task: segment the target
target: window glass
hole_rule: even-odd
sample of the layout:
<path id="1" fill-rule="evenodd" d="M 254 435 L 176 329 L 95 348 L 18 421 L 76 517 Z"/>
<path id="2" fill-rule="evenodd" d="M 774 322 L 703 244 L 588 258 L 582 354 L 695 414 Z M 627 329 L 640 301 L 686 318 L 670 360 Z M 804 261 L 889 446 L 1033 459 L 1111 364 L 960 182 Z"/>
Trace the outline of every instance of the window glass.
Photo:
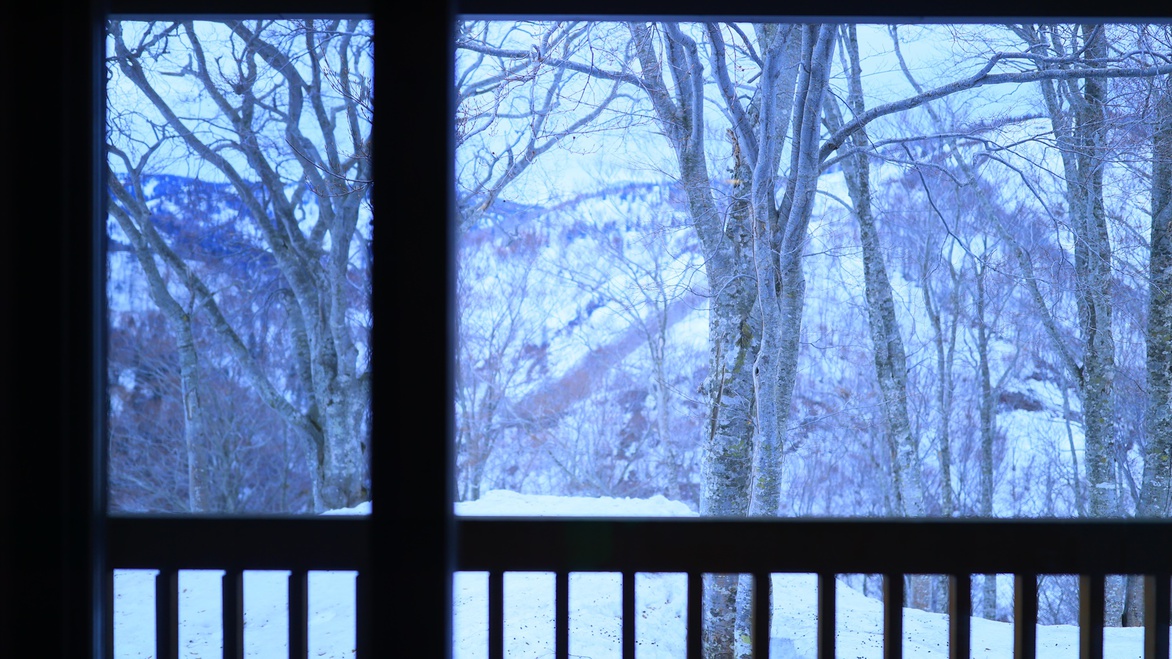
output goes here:
<path id="1" fill-rule="evenodd" d="M 369 499 L 371 198 L 372 22 L 355 16 L 308 20 L 110 20 L 107 27 L 107 78 L 109 502 L 111 512 L 312 513 L 333 510 L 366 511 Z"/>
<path id="2" fill-rule="evenodd" d="M 538 515 L 694 514 L 724 517 L 1164 517 L 1171 501 L 1167 465 L 1172 449 L 1172 244 L 1167 221 L 1172 195 L 1172 35 L 1164 24 L 830 25 L 464 20 L 457 25 L 455 64 L 457 330 L 455 396 L 457 514 Z M 912 605 L 942 611 L 938 578 L 916 574 L 908 585 Z M 1108 582 L 1108 617 L 1117 621 L 1133 588 L 1114 576 Z M 991 580 L 985 611 L 1000 606 Z"/>

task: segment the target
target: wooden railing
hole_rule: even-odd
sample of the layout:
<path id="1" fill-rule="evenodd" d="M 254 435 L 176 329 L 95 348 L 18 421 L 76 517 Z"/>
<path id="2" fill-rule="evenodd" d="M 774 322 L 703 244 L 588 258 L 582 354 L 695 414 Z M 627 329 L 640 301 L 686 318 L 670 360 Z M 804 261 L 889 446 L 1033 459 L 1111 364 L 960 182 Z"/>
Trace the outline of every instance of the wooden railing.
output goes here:
<path id="1" fill-rule="evenodd" d="M 503 575 L 507 572 L 543 571 L 555 573 L 555 657 L 568 658 L 568 577 L 571 572 L 616 572 L 622 574 L 622 657 L 635 657 L 635 574 L 672 572 L 687 574 L 687 657 L 701 658 L 702 574 L 742 573 L 754 576 L 754 656 L 768 657 L 770 573 L 817 573 L 818 659 L 835 656 L 835 582 L 840 573 L 884 574 L 884 658 L 901 658 L 904 574 L 935 574 L 949 576 L 949 655 L 956 659 L 970 657 L 971 574 L 1015 574 L 1014 657 L 1032 659 L 1036 653 L 1037 575 L 1080 574 L 1080 656 L 1085 659 L 1103 658 L 1104 575 L 1145 574 L 1145 658 L 1168 659 L 1172 561 L 1172 524 L 1156 521 L 981 520 L 977 521 L 618 519 L 456 518 L 455 570 L 489 572 L 489 658 L 504 658 Z M 243 658 L 243 570 L 287 570 L 291 572 L 289 596 L 289 657 L 306 658 L 307 572 L 315 570 L 358 571 L 356 618 L 359 657 L 373 656 L 365 650 L 377 621 L 369 620 L 369 586 L 364 576 L 371 563 L 369 520 L 361 517 L 270 518 L 118 517 L 108 521 L 109 566 L 113 569 L 156 569 L 156 635 L 159 658 L 178 657 L 177 572 L 184 569 L 224 569 L 224 658 Z M 112 603 L 112 579 L 106 579 L 107 601 Z"/>
<path id="2" fill-rule="evenodd" d="M 288 657 L 299 659 L 308 658 L 308 574 L 312 571 L 357 571 L 356 633 L 358 657 L 374 656 L 368 650 L 370 637 L 368 569 L 370 565 L 370 525 L 368 517 L 328 516 L 275 518 L 207 518 L 188 516 L 145 517 L 111 517 L 107 523 L 109 568 L 157 570 L 155 599 L 156 659 L 177 659 L 179 655 L 178 571 L 183 570 L 223 570 L 222 607 L 223 658 L 244 659 L 243 572 L 254 570 L 281 570 L 290 572 L 288 595 Z M 103 583 L 108 610 L 113 611 L 113 573 Z M 108 630 L 105 656 L 114 657 L 113 630 Z"/>
<path id="3" fill-rule="evenodd" d="M 769 657 L 770 573 L 813 573 L 818 575 L 818 659 L 835 657 L 835 584 L 838 573 L 884 574 L 884 659 L 901 658 L 904 574 L 936 574 L 949 576 L 949 657 L 960 659 L 970 657 L 971 574 L 1014 574 L 1014 658 L 1031 659 L 1036 655 L 1037 576 L 1043 574 L 1080 574 L 1080 658 L 1103 658 L 1104 577 L 1111 574 L 1145 574 L 1145 658 L 1169 659 L 1169 575 L 1172 571 L 1172 523 L 1152 521 L 987 520 L 983 521 L 789 520 L 651 520 L 458 518 L 456 570 L 489 572 L 489 658 L 504 658 L 502 575 L 506 572 L 539 571 L 555 573 L 555 657 L 568 658 L 568 575 L 572 572 L 618 572 L 622 574 L 622 657 L 634 658 L 634 574 L 642 572 L 671 572 L 687 574 L 687 658 L 701 658 L 702 575 L 708 573 L 748 573 L 754 580 L 753 656 Z"/>

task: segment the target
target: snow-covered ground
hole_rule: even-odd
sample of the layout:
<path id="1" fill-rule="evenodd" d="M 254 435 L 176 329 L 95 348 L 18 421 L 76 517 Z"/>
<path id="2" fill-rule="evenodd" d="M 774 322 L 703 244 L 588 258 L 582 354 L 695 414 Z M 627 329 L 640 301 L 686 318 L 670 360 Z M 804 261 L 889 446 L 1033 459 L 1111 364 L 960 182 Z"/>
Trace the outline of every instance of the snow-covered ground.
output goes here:
<path id="1" fill-rule="evenodd" d="M 695 516 L 685 504 L 662 497 L 631 499 L 541 496 L 492 490 L 476 501 L 456 505 L 458 515 L 587 516 Z M 570 655 L 582 658 L 617 657 L 621 652 L 621 588 L 618 574 L 578 574 L 570 577 Z M 639 658 L 684 658 L 686 578 L 676 574 L 639 574 L 636 581 L 636 631 Z M 553 656 L 553 574 L 513 573 L 504 576 L 506 657 L 529 658 Z M 354 657 L 354 573 L 313 573 L 310 578 L 310 657 L 334 658 Z M 816 650 L 816 578 L 805 574 L 773 576 L 774 612 L 771 634 L 772 657 L 783 659 L 813 658 Z M 245 656 L 260 658 L 286 657 L 286 572 L 245 574 Z M 220 657 L 220 571 L 192 571 L 180 573 L 180 641 L 182 658 Z M 150 571 L 117 571 L 115 578 L 115 653 L 119 659 L 153 657 L 154 573 Z M 853 659 L 882 656 L 882 604 L 839 581 L 838 588 L 837 655 Z M 457 573 L 454 583 L 454 655 L 460 659 L 487 657 L 487 576 L 483 573 Z M 911 659 L 947 657 L 947 616 L 904 609 L 904 654 Z M 972 622 L 972 651 L 975 658 L 1002 659 L 1012 656 L 1013 625 L 974 618 Z M 1062 625 L 1038 627 L 1038 659 L 1065 659 L 1078 655 L 1078 627 Z M 1117 659 L 1142 658 L 1142 629 L 1105 629 L 1105 656 Z"/>

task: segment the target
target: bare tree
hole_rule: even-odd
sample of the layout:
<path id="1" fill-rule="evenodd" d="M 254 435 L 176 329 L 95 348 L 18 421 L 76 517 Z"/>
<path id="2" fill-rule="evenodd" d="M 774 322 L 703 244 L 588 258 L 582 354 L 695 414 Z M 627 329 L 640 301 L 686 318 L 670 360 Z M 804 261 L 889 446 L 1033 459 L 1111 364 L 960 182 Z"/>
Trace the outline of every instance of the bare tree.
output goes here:
<path id="1" fill-rule="evenodd" d="M 853 155 L 842 160 L 846 183 L 853 205 L 853 214 L 859 227 L 864 267 L 864 287 L 877 376 L 881 393 L 886 432 L 892 456 L 892 475 L 896 497 L 896 509 L 900 515 L 920 517 L 925 509 L 925 495 L 918 437 L 913 435 L 907 406 L 908 366 L 900 329 L 896 317 L 892 291 L 884 262 L 883 252 L 872 208 L 870 181 L 869 139 L 864 127 L 852 134 Z M 854 25 L 842 26 L 842 40 L 845 45 L 848 92 L 846 103 L 850 116 L 861 116 L 865 110 L 857 32 Z M 827 123 L 832 131 L 843 127 L 842 113 L 835 102 L 828 101 L 826 109 Z"/>
<path id="2" fill-rule="evenodd" d="M 1156 121 L 1152 137 L 1152 152 L 1150 270 L 1147 343 L 1148 413 L 1148 432 L 1143 487 L 1137 511 L 1138 516 L 1166 516 L 1169 510 L 1170 482 L 1169 470 L 1172 466 L 1172 202 L 1172 91 L 1168 78 L 1157 82 Z"/>
<path id="3" fill-rule="evenodd" d="M 805 302 L 804 260 L 815 192 L 822 172 L 839 165 L 848 170 L 856 213 L 865 211 L 868 202 L 866 161 L 883 145 L 866 134 L 877 119 L 910 111 L 952 95 L 994 85 L 1017 85 L 1047 81 L 1070 88 L 1116 77 L 1148 77 L 1172 72 L 1172 65 L 1096 57 L 1087 53 L 983 50 L 972 74 L 865 108 L 857 55 L 848 59 L 848 114 L 827 100 L 837 26 L 629 23 L 625 42 L 612 27 L 606 52 L 624 56 L 587 62 L 537 48 L 533 53 L 477 44 L 468 48 L 501 58 L 501 71 L 534 63 L 637 89 L 674 159 L 672 174 L 683 193 L 686 211 L 699 239 L 710 293 L 709 320 L 710 370 L 706 386 L 710 422 L 705 432 L 701 482 L 701 514 L 714 516 L 777 515 L 779 492 L 787 438 L 793 424 L 794 386 Z M 899 327 L 885 295 L 877 228 L 871 223 L 864 239 L 870 251 L 867 300 L 874 317 L 871 326 L 879 378 L 889 381 L 881 400 L 887 407 L 884 424 L 897 449 L 892 468 L 909 478 L 897 488 L 900 513 L 921 514 L 925 509 L 918 441 L 907 408 L 907 363 L 900 364 Z M 747 593 L 734 576 L 706 578 L 704 644 L 707 656 L 739 656 L 748 651 L 738 640 L 748 628 Z M 1010 232 L 1009 213 L 987 199 L 973 214 L 986 218 L 1006 250 L 1017 255 L 1027 287 L 1033 278 L 1029 255 Z M 970 162 L 957 166 L 966 182 L 980 181 Z M 1087 161 L 1085 189 L 1093 191 L 1095 162 Z M 1042 321 L 1055 338 L 1061 334 L 1054 318 L 1043 313 Z M 1101 298 L 1087 299 L 1099 316 L 1109 312 Z M 1093 116 L 1083 121 L 1088 139 L 1094 142 Z M 712 140 L 711 128 L 719 125 L 728 142 Z M 713 171 L 721 161 L 728 163 L 728 178 Z M 953 138 L 972 131 L 939 130 Z M 726 123 L 708 118 L 715 108 Z M 1037 281 L 1029 292 L 1040 300 Z"/>
<path id="4" fill-rule="evenodd" d="M 215 330 L 222 352 L 237 363 L 260 398 L 305 439 L 315 510 L 348 507 L 369 499 L 367 452 L 370 395 L 368 327 L 369 278 L 362 276 L 369 254 L 370 109 L 373 97 L 370 69 L 372 43 L 369 24 L 355 20 L 255 21 L 144 23 L 111 21 L 108 26 L 113 46 L 109 69 L 117 85 L 145 108 L 138 118 L 114 124 L 110 133 L 112 214 L 131 243 L 151 285 L 152 298 L 167 314 L 184 363 L 184 391 L 189 437 L 205 434 L 199 371 L 209 358 L 187 338 L 193 322 L 205 322 Z M 176 168 L 183 160 L 195 171 L 209 171 L 232 187 L 240 206 L 234 221 L 243 223 L 276 264 L 280 283 L 276 295 L 286 313 L 293 350 L 288 363 L 268 369 L 241 338 L 240 319 L 228 316 L 221 305 L 219 288 L 232 283 L 187 261 L 152 225 L 159 197 L 143 183 L 145 173 Z M 198 491 L 208 476 L 206 458 L 196 451 L 189 457 L 193 487 L 192 510 L 204 510 L 209 503 Z M 176 285 L 161 284 L 162 267 L 175 274 Z"/>
<path id="5" fill-rule="evenodd" d="M 703 69 L 696 40 L 677 24 L 658 25 L 665 57 L 656 52 L 650 26 L 631 25 L 641 76 L 635 83 L 647 91 L 662 130 L 675 150 L 680 179 L 688 195 L 691 215 L 704 247 L 706 266 L 714 296 L 735 289 L 724 284 L 734 276 L 746 276 L 720 264 L 737 255 L 747 253 L 746 240 L 751 236 L 753 271 L 760 325 L 738 322 L 731 307 L 713 299 L 712 327 L 760 327 L 752 388 L 746 397 L 755 407 L 752 435 L 753 459 L 745 502 L 744 480 L 725 477 L 737 462 L 724 460 L 729 447 L 746 447 L 745 437 L 734 435 L 722 441 L 709 440 L 703 480 L 702 514 L 729 514 L 747 508 L 750 514 L 775 515 L 784 435 L 790 410 L 803 304 L 802 258 L 817 178 L 824 167 L 851 158 L 862 145 L 852 143 L 855 134 L 880 117 L 906 111 L 959 92 L 995 84 L 1117 76 L 1150 76 L 1162 72 L 1162 67 L 1107 67 L 1089 71 L 1063 66 L 1070 60 L 1042 61 L 1037 70 L 994 72 L 1000 63 L 1030 59 L 1030 54 L 996 52 L 973 75 L 862 111 L 822 137 L 819 130 L 835 32 L 830 26 L 758 26 L 756 50 L 744 46 L 758 73 L 747 108 L 728 74 L 728 61 L 720 26 L 708 25 L 706 31 L 712 49 L 712 73 L 734 135 L 734 179 L 747 190 L 729 204 L 727 213 L 715 214 L 703 141 L 704 94 Z M 743 588 L 734 595 L 735 584 L 711 581 L 706 593 L 706 652 L 723 657 L 743 634 L 727 635 L 729 618 L 736 618 L 736 629 L 747 631 L 747 598 Z M 779 172 L 784 138 L 791 135 L 790 162 L 784 176 Z M 722 355 L 722 333 L 710 332 L 714 359 Z M 738 600 L 739 616 L 724 613 L 729 597 Z M 670 88 L 663 82 L 662 70 L 670 71 L 674 83 Z M 720 358 L 715 360 L 713 374 L 725 374 Z M 778 191 L 783 191 L 780 203 L 774 202 Z M 748 651 L 741 645 L 734 654 Z"/>
<path id="6" fill-rule="evenodd" d="M 587 133 L 622 128 L 631 123 L 633 115 L 623 91 L 624 79 L 599 80 L 594 60 L 612 61 L 622 69 L 628 56 L 625 52 L 608 52 L 607 24 L 591 22 L 501 22 L 468 21 L 460 23 L 455 45 L 459 56 L 456 83 L 457 210 L 459 229 L 463 232 L 543 155 L 557 148 L 572 149 L 576 138 Z"/>

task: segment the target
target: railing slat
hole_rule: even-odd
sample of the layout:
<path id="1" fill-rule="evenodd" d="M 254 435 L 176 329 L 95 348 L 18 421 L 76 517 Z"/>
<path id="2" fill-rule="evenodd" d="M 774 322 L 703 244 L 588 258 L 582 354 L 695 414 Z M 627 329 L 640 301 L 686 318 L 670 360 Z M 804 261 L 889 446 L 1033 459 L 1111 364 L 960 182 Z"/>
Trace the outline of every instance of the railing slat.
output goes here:
<path id="1" fill-rule="evenodd" d="M 1169 574 L 1144 575 L 1144 618 L 1145 628 L 1144 655 L 1145 659 L 1169 659 L 1169 627 L 1172 616 L 1172 586 Z"/>
<path id="2" fill-rule="evenodd" d="M 308 572 L 303 570 L 292 570 L 288 582 L 288 630 L 289 634 L 288 655 L 290 659 L 308 659 Z"/>
<path id="3" fill-rule="evenodd" d="M 900 574 L 885 574 L 883 578 L 883 596 L 884 610 L 883 635 L 884 659 L 902 659 L 903 630 L 904 576 Z"/>
<path id="4" fill-rule="evenodd" d="M 832 573 L 820 573 L 818 577 L 817 612 L 817 659 L 835 659 L 836 617 L 836 575 Z"/>
<path id="5" fill-rule="evenodd" d="M 623 572 L 622 578 L 622 659 L 635 659 L 636 637 L 636 628 L 635 587 L 636 572 Z"/>
<path id="6" fill-rule="evenodd" d="M 230 569 L 225 571 L 222 580 L 222 611 L 223 655 L 224 659 L 243 659 L 244 655 L 243 630 L 244 625 L 243 606 L 243 571 Z"/>
<path id="7" fill-rule="evenodd" d="M 558 571 L 555 578 L 555 659 L 569 659 L 569 624 L 568 581 L 569 573 L 565 571 Z"/>
<path id="8" fill-rule="evenodd" d="M 104 617 L 106 624 L 105 632 L 103 640 L 104 647 L 102 656 L 107 657 L 114 657 L 114 618 L 115 604 L 114 581 L 114 570 L 110 569 L 105 571 L 103 582 L 104 596 L 107 614 Z"/>
<path id="9" fill-rule="evenodd" d="M 173 569 L 161 569 L 156 577 L 156 656 L 162 659 L 178 659 L 179 644 L 178 635 L 179 616 L 178 611 L 178 571 Z"/>
<path id="10" fill-rule="evenodd" d="M 503 571 L 495 570 L 489 572 L 488 585 L 488 593 L 489 659 L 504 659 L 504 640 Z"/>
<path id="11" fill-rule="evenodd" d="M 356 577 L 355 607 L 356 617 L 355 625 L 356 643 L 356 656 L 363 659 L 374 656 L 373 641 L 372 637 L 374 633 L 372 585 L 368 570 L 361 570 Z"/>
<path id="12" fill-rule="evenodd" d="M 1103 632 L 1105 593 L 1104 575 L 1080 575 L 1079 586 L 1079 599 L 1080 659 L 1103 659 Z"/>
<path id="13" fill-rule="evenodd" d="M 687 659 L 702 659 L 702 630 L 703 574 L 699 572 L 687 572 L 688 587 L 687 606 L 686 653 Z"/>
<path id="14" fill-rule="evenodd" d="M 971 574 L 949 575 L 949 659 L 971 659 Z"/>
<path id="15" fill-rule="evenodd" d="M 1015 578 L 1014 601 L 1014 659 L 1034 659 L 1036 654 L 1037 587 L 1037 577 L 1033 574 L 1016 574 Z"/>
<path id="16" fill-rule="evenodd" d="M 753 574 L 753 603 L 752 636 L 753 655 L 755 659 L 769 659 L 770 646 L 771 606 L 771 578 L 768 572 Z"/>

